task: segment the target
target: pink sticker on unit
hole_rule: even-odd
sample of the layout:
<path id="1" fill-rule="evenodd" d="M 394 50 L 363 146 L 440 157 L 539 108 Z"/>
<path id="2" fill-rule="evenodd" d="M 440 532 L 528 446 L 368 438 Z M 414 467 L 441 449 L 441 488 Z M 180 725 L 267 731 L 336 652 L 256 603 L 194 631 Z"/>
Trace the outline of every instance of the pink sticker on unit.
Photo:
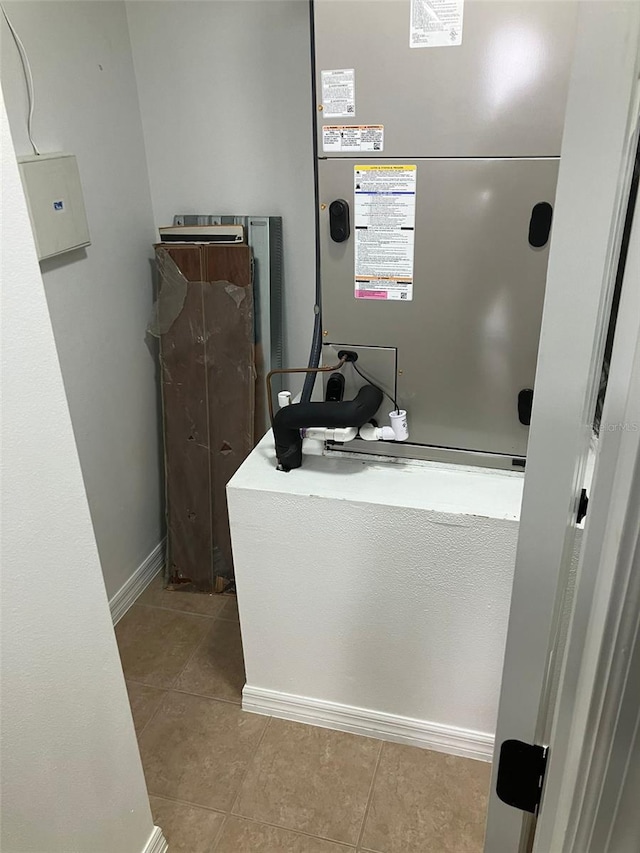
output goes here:
<path id="1" fill-rule="evenodd" d="M 355 298 L 366 299 L 387 299 L 388 295 L 387 291 L 369 290 L 355 290 Z"/>

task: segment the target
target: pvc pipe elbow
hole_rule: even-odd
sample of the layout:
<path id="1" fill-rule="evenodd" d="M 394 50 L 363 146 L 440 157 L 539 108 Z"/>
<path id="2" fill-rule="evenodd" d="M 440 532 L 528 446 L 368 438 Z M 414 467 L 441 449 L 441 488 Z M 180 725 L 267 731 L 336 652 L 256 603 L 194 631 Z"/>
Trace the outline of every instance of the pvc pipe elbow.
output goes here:
<path id="1" fill-rule="evenodd" d="M 402 410 L 399 412 L 395 411 L 390 414 L 391 426 L 376 427 L 372 424 L 368 423 L 364 425 L 360 428 L 360 438 L 366 441 L 405 441 L 408 437 L 408 428 L 406 415 L 406 411 Z"/>
<path id="2" fill-rule="evenodd" d="M 361 439 L 368 441 L 375 441 L 379 440 L 378 432 L 378 428 L 372 424 L 368 423 L 360 427 L 359 434 Z"/>
<path id="3" fill-rule="evenodd" d="M 360 428 L 360 437 L 365 440 L 370 441 L 375 441 L 384 440 L 391 441 L 395 440 L 395 434 L 393 430 L 390 426 L 376 427 L 371 424 L 366 424 Z"/>
<path id="4" fill-rule="evenodd" d="M 396 441 L 396 436 L 391 427 L 376 427 L 372 424 L 366 424 L 360 428 L 360 438 L 362 438 L 366 441 Z"/>

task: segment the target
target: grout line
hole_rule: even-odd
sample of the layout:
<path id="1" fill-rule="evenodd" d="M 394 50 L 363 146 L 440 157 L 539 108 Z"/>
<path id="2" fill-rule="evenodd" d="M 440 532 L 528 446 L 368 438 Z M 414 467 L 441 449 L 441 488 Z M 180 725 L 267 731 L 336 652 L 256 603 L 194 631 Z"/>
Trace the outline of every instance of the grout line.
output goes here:
<path id="1" fill-rule="evenodd" d="M 217 619 L 219 614 L 205 614 L 173 607 L 166 607 L 161 605 L 144 603 L 138 600 L 130 607 L 142 607 L 161 610 L 186 615 L 200 617 L 206 619 Z M 184 593 L 187 594 L 199 595 L 201 593 Z"/>
<path id="2" fill-rule="evenodd" d="M 357 846 L 360 842 L 373 791 L 378 768 L 381 758 L 384 741 L 380 741 L 380 745 L 369 790 L 365 812 L 359 834 L 356 842 L 352 843 L 337 839 L 333 837 L 312 834 L 289 825 L 275 823 L 262 819 L 257 819 L 235 811 L 240 795 L 251 766 L 254 762 L 261 744 L 272 721 L 277 718 L 269 717 L 269 720 L 245 773 L 237 794 L 229 812 L 229 816 L 236 817 L 253 823 L 260 824 L 297 833 L 306 837 L 325 841 L 340 845 L 347 850 L 356 851 Z"/>
<path id="3" fill-rule="evenodd" d="M 173 613 L 179 613 L 185 615 L 198 617 L 211 620 L 217 620 L 239 624 L 239 618 L 235 616 L 223 615 L 222 612 L 211 614 L 205 614 L 173 607 L 166 607 L 161 605 L 144 603 L 137 600 L 129 609 L 136 607 L 141 607 L 161 610 Z M 198 593 L 188 593 L 190 594 L 207 595 Z M 223 611 L 224 606 L 219 610 Z"/>
<path id="4" fill-rule="evenodd" d="M 149 687 L 166 693 L 173 692 L 193 696 L 197 698 L 201 698 L 233 705 L 235 707 L 242 707 L 242 699 L 235 700 L 222 697 L 208 695 L 173 687 L 160 687 L 140 681 L 135 679 L 127 678 L 126 682 L 143 687 Z"/>
<path id="5" fill-rule="evenodd" d="M 220 828 L 216 835 L 214 839 L 211 847 L 208 853 L 214 853 L 221 839 L 225 829 L 229 815 L 225 813 Z"/>
<path id="6" fill-rule="evenodd" d="M 303 830 L 280 824 L 272 823 L 268 821 L 254 818 L 214 808 L 190 801 L 180 799 L 164 794 L 159 794 L 149 791 L 150 796 L 193 808 L 200 809 L 224 816 L 225 820 L 214 842 L 214 845 L 218 843 L 226 825 L 227 819 L 234 818 L 254 824 L 267 826 L 298 834 L 305 837 L 331 842 L 336 845 L 340 845 L 346 850 L 355 851 L 356 847 L 352 844 L 324 836 L 312 834 Z M 215 846 L 208 852 L 214 853 Z M 367 853 L 378 853 L 375 851 L 367 851 Z"/>
<path id="7" fill-rule="evenodd" d="M 151 684 L 141 681 L 137 679 L 133 679 L 125 676 L 125 680 L 130 683 L 163 691 L 167 691 L 172 688 L 166 687 L 162 687 L 155 684 Z"/>
<path id="8" fill-rule="evenodd" d="M 166 695 L 162 696 L 156 708 L 151 715 L 140 731 L 136 733 L 136 739 L 139 747 L 141 736 L 159 712 L 161 708 L 164 704 L 166 700 Z M 139 682 L 132 682 L 137 684 Z M 149 686 L 147 685 L 141 685 L 144 686 Z"/>
<path id="9" fill-rule="evenodd" d="M 215 813 L 225 817 L 227 813 L 223 810 L 205 806 L 201 804 L 179 799 L 165 794 L 159 794 L 149 791 L 149 796 L 159 799 L 167 800 L 167 801 L 192 808 L 196 808 Z"/>
<path id="10" fill-rule="evenodd" d="M 205 617 L 213 624 L 208 627 L 203 636 L 187 659 L 185 663 L 178 673 L 168 686 L 159 686 L 154 684 L 150 684 L 136 679 L 127 678 L 124 672 L 125 681 L 141 686 L 148 687 L 163 691 L 167 693 L 171 691 L 233 705 L 235 707 L 242 707 L 242 698 L 234 700 L 218 697 L 208 696 L 190 691 L 183 690 L 175 687 L 176 683 L 200 648 L 205 642 L 210 634 L 213 630 L 213 626 L 217 620 L 217 616 Z M 149 719 L 136 734 L 138 742 L 143 733 L 155 717 L 166 700 L 166 696 L 163 696 L 160 701 L 157 707 L 151 715 Z M 154 605 L 141 605 L 152 607 Z"/>
<path id="11" fill-rule="evenodd" d="M 340 846 L 346 851 L 357 853 L 358 848 L 353 844 L 331 837 L 313 834 L 291 826 L 275 823 L 262 819 L 258 819 L 233 811 L 239 799 L 244 784 L 262 743 L 274 718 L 269 716 L 253 753 L 247 763 L 246 769 L 239 784 L 237 792 L 228 811 L 207 806 L 200 803 L 179 799 L 163 793 L 162 794 L 149 790 L 149 795 L 187 806 L 204 810 L 224 815 L 224 820 L 209 852 L 214 853 L 221 839 L 229 818 L 234 817 L 254 824 L 267 826 L 299 834 L 304 837 L 330 842 Z M 367 806 L 360 833 L 361 837 L 369 805 L 384 743 L 381 741 L 368 798 Z M 159 708 L 153 713 L 152 718 L 157 714 Z M 375 853 L 375 851 L 367 851 L 367 853 Z M 358 843 L 362 840 L 359 836 Z"/>
<path id="12" fill-rule="evenodd" d="M 250 769 L 254 762 L 260 747 L 271 724 L 273 718 L 269 716 L 255 749 L 247 763 L 247 766 L 243 775 L 235 796 L 232 801 L 227 813 L 232 814 L 240 795 L 241 791 L 248 775 Z"/>
<path id="13" fill-rule="evenodd" d="M 324 836 L 312 834 L 304 830 L 281 824 L 273 823 L 266 820 L 253 818 L 243 815 L 230 812 L 226 817 L 233 818 L 262 826 L 269 826 L 269 827 L 300 835 L 307 838 L 329 842 L 340 847 L 346 851 L 356 851 L 356 847 L 351 843 Z"/>
<path id="14" fill-rule="evenodd" d="M 380 741 L 380 746 L 373 773 L 365 809 L 362 820 L 356 846 L 361 846 L 362 844 L 365 828 L 373 796 L 379 766 L 381 761 L 382 753 L 384 746 L 384 741 Z"/>
<path id="15" fill-rule="evenodd" d="M 202 638 L 196 645 L 184 664 L 172 681 L 169 689 L 173 689 L 177 682 L 199 650 L 201 646 L 203 646 L 205 642 L 213 630 L 213 626 L 215 623 L 217 617 L 205 617 L 210 620 L 212 624 L 204 633 Z"/>
<path id="16" fill-rule="evenodd" d="M 241 708 L 242 704 L 242 699 L 235 700 L 193 692 L 179 688 L 173 687 L 170 691 L 201 698 L 203 698 L 228 704 Z"/>

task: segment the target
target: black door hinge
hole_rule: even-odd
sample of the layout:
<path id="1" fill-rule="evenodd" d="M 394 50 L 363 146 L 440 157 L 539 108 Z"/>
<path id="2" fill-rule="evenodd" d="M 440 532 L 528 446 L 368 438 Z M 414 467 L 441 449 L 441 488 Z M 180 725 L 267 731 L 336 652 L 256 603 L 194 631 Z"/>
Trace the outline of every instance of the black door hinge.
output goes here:
<path id="1" fill-rule="evenodd" d="M 582 489 L 577 511 L 577 524 L 581 523 L 585 517 L 587 513 L 588 505 L 589 501 L 586 489 Z"/>
<path id="2" fill-rule="evenodd" d="M 529 744 L 516 740 L 507 740 L 502 743 L 497 774 L 496 793 L 503 802 L 520 810 L 535 813 L 540 802 L 549 748 Z"/>

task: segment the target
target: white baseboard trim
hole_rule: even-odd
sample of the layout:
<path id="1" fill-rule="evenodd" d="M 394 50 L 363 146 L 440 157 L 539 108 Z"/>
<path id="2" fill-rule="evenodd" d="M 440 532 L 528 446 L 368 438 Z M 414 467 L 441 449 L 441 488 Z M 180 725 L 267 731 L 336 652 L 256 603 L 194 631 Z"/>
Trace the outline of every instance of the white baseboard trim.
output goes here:
<path id="1" fill-rule="evenodd" d="M 493 760 L 494 735 L 391 714 L 258 688 L 247 685 L 243 689 L 242 708 L 246 711 L 348 732 L 394 742 L 402 743 L 455 755 L 487 761 Z"/>
<path id="2" fill-rule="evenodd" d="M 154 829 L 146 845 L 141 853 L 167 853 L 169 848 L 168 843 L 164 837 L 160 827 L 154 826 Z"/>
<path id="3" fill-rule="evenodd" d="M 144 590 L 163 567 L 165 562 L 165 539 L 163 539 L 153 550 L 109 601 L 113 624 L 115 625 L 135 602 Z"/>

